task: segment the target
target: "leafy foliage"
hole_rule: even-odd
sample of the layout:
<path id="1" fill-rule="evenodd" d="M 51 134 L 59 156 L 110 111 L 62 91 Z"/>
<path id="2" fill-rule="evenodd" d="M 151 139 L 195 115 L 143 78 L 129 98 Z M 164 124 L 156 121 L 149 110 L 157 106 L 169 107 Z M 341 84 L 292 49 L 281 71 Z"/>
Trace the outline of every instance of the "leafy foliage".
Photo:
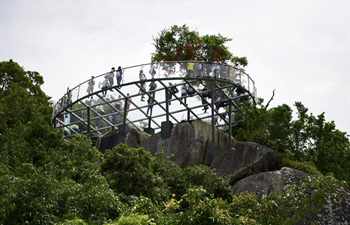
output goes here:
<path id="1" fill-rule="evenodd" d="M 107 153 L 104 163 L 102 165 L 102 170 L 112 188 L 117 192 L 123 193 L 127 195 L 134 194 L 138 195 L 151 196 L 155 197 L 156 199 L 160 199 L 165 195 L 169 194 L 164 181 L 154 170 L 155 158 L 148 152 L 140 148 L 130 148 L 126 145 L 120 145 Z"/>
<path id="2" fill-rule="evenodd" d="M 234 136 L 238 139 L 244 141 L 248 140 L 257 142 L 268 146 L 282 153 L 287 160 L 298 161 L 305 161 L 314 164 L 318 170 L 324 174 L 333 173 L 338 179 L 350 180 L 350 143 L 346 133 L 337 129 L 334 122 L 327 122 L 323 113 L 315 117 L 312 113 L 308 113 L 308 109 L 300 102 L 296 102 L 295 106 L 297 115 L 295 119 L 292 118 L 293 110 L 287 105 L 283 105 L 267 109 L 261 102 L 256 105 L 249 103 L 242 103 L 242 111 L 236 115 L 237 120 L 242 122 L 237 127 L 233 129 Z M 302 164 L 292 163 L 294 167 Z M 308 166 L 309 170 L 312 167 Z"/>
<path id="3" fill-rule="evenodd" d="M 164 29 L 154 40 L 155 51 L 152 55 L 152 61 L 182 61 L 189 60 L 215 62 L 224 62 L 229 61 L 244 66 L 248 64 L 246 57 L 233 56 L 225 44 L 232 39 L 222 36 L 221 34 L 215 35 L 205 35 L 201 36 L 198 32 L 191 30 L 188 26 L 184 25 L 180 26 L 174 25 L 168 29 Z"/>
<path id="4" fill-rule="evenodd" d="M 68 140 L 63 139 L 62 132 L 50 127 L 51 105 L 48 98 L 41 89 L 42 79 L 38 73 L 25 71 L 15 61 L 0 62 L 0 225 L 29 224 L 83 225 L 88 224 L 135 224 L 146 225 L 167 224 L 172 225 L 201 224 L 247 224 L 297 224 L 309 216 L 320 212 L 325 201 L 337 202 L 344 192 L 349 190 L 348 185 L 330 176 L 321 176 L 320 172 L 345 180 L 350 180 L 350 158 L 349 141 L 345 133 L 336 129 L 334 122 L 327 122 L 323 113 L 317 116 L 309 113 L 307 108 L 300 103 L 296 103 L 297 118 L 293 119 L 290 106 L 284 105 L 268 109 L 261 104 L 257 106 L 244 102 L 242 113 L 235 116 L 242 121 L 234 131 L 237 139 L 254 141 L 271 146 L 284 156 L 283 164 L 318 176 L 310 177 L 300 185 L 291 185 L 282 193 L 277 193 L 260 198 L 248 193 L 233 195 L 228 180 L 224 177 L 219 177 L 209 168 L 203 165 L 182 168 L 160 155 L 155 156 L 141 148 L 132 148 L 125 145 L 120 145 L 108 151 L 104 154 L 94 147 L 90 140 L 83 136 L 76 136 Z M 221 36 L 216 41 L 208 40 L 206 58 L 213 57 L 222 60 L 215 54 L 224 55 L 215 46 L 224 44 L 227 40 Z M 184 49 L 178 57 L 192 57 L 192 52 Z M 195 38 L 197 34 L 180 27 L 176 32 L 190 32 L 190 38 Z"/>
<path id="5" fill-rule="evenodd" d="M 95 148 L 91 146 L 91 142 L 85 137 L 75 137 L 68 142 L 64 140 L 60 131 L 52 128 L 50 123 L 51 115 L 51 108 L 47 98 L 40 88 L 42 81 L 41 76 L 35 72 L 26 72 L 16 63 L 10 61 L 0 63 L 2 87 L 0 102 L 1 106 L 2 122 L 0 130 L 0 163 L 2 171 L 0 175 L 0 224 L 53 224 L 65 217 L 79 217 L 90 222 L 101 224 L 108 218 L 114 218 L 118 216 L 118 212 L 121 205 L 117 196 L 110 188 L 104 177 L 100 174 L 100 163 L 103 158 L 102 154 Z M 10 110 L 16 110 L 15 114 Z"/>

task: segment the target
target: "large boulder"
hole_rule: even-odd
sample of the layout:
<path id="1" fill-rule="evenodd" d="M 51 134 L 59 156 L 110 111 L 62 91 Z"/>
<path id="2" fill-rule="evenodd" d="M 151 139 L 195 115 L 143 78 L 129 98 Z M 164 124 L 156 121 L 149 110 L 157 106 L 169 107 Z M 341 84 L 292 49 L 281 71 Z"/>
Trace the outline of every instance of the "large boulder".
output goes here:
<path id="1" fill-rule="evenodd" d="M 299 170 L 294 169 L 286 167 L 284 167 L 279 170 L 273 171 L 263 172 L 249 176 L 240 180 L 233 185 L 233 189 L 234 193 L 249 192 L 256 193 L 258 196 L 267 195 L 273 192 L 279 192 L 283 191 L 287 184 L 294 184 L 302 180 L 307 174 Z"/>
<path id="2" fill-rule="evenodd" d="M 99 148 L 103 151 L 107 149 L 110 149 L 119 144 L 124 143 L 130 146 L 131 147 L 140 147 L 144 145 L 145 141 L 151 137 L 151 135 L 141 131 L 134 128 L 127 127 L 124 131 L 122 130 L 116 130 L 112 132 L 100 139 L 98 144 Z"/>
<path id="3" fill-rule="evenodd" d="M 264 195 L 268 195 L 274 192 L 282 192 L 286 190 L 287 185 L 294 184 L 298 185 L 301 182 L 309 175 L 299 170 L 286 167 L 284 167 L 279 170 L 264 172 L 249 176 L 235 183 L 232 188 L 234 193 L 250 192 L 255 194 L 260 197 Z M 311 211 L 306 214 L 297 225 L 307 225 L 312 224 L 327 225 L 329 224 L 350 225 L 350 190 L 340 187 L 335 191 L 336 200 L 326 196 L 326 201 L 319 206 L 316 211 Z M 306 188 L 305 193 L 311 197 L 315 193 L 313 189 L 307 190 Z"/>
<path id="4" fill-rule="evenodd" d="M 212 169 L 214 167 L 218 175 L 230 175 L 232 183 L 240 179 L 256 173 L 267 171 L 276 170 L 280 168 L 280 159 L 276 153 L 271 149 L 265 146 L 256 143 L 250 142 L 236 142 L 229 148 L 220 149 L 216 154 L 212 163 L 211 164 Z"/>
<path id="5" fill-rule="evenodd" d="M 170 137 L 164 139 L 160 133 L 152 135 L 146 133 L 135 129 L 129 129 L 124 133 L 113 133 L 100 141 L 103 148 L 110 148 L 120 143 L 125 143 L 133 147 L 143 147 L 155 154 L 163 154 L 170 159 L 174 160 L 178 164 L 182 166 L 186 166 L 198 164 L 204 164 L 214 169 L 218 175 L 230 176 L 233 182 L 249 175 L 260 172 L 279 169 L 280 161 L 276 153 L 271 149 L 253 142 L 238 142 L 223 131 L 215 129 L 213 139 L 212 132 L 212 127 L 208 123 L 201 121 L 194 121 L 190 122 L 185 122 L 177 124 L 172 130 Z"/>

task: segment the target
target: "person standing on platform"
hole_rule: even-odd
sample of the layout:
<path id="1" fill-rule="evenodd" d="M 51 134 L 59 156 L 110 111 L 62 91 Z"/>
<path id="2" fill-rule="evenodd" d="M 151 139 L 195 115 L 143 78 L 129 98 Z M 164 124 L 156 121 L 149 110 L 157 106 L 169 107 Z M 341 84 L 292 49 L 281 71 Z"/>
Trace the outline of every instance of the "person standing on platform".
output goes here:
<path id="1" fill-rule="evenodd" d="M 183 100 L 186 105 L 187 103 L 186 99 L 187 97 L 187 84 L 184 84 L 181 88 L 181 100 Z"/>
<path id="2" fill-rule="evenodd" d="M 179 92 L 176 86 L 175 86 L 170 82 L 169 81 L 169 86 L 168 86 L 166 94 L 167 96 L 167 100 L 169 101 L 169 105 L 171 105 L 171 100 L 173 96 L 174 95 Z"/>
<path id="3" fill-rule="evenodd" d="M 102 82 L 99 83 L 99 87 L 101 88 L 103 97 L 104 97 L 106 96 L 109 85 L 109 81 L 106 77 Z"/>
<path id="4" fill-rule="evenodd" d="M 187 72 L 187 77 L 193 77 L 194 73 L 194 63 L 192 62 L 188 62 L 186 66 Z"/>
<path id="5" fill-rule="evenodd" d="M 109 87 L 113 87 L 114 81 L 115 68 L 113 67 L 112 66 L 111 70 L 107 76 L 107 78 L 109 82 Z"/>
<path id="6" fill-rule="evenodd" d="M 72 94 L 70 89 L 68 86 L 67 90 L 66 99 L 66 106 L 71 104 L 72 102 Z"/>
<path id="7" fill-rule="evenodd" d="M 151 64 L 149 73 L 150 73 L 152 79 L 154 79 L 154 78 L 156 74 L 156 68 L 154 64 Z"/>
<path id="8" fill-rule="evenodd" d="M 141 101 L 144 101 L 144 95 L 146 91 L 145 83 L 146 79 L 146 75 L 144 74 L 143 70 L 140 70 L 139 75 L 140 85 L 139 94 L 141 94 Z"/>
<path id="9" fill-rule="evenodd" d="M 88 86 L 87 91 L 88 95 L 92 94 L 94 89 L 95 81 L 94 80 L 94 76 L 91 76 L 91 78 L 88 82 Z"/>
<path id="10" fill-rule="evenodd" d="M 118 69 L 116 71 L 116 77 L 118 88 L 119 88 L 123 79 L 123 71 L 120 65 L 119 67 L 118 65 Z"/>
<path id="11" fill-rule="evenodd" d="M 154 82 L 156 81 L 152 81 L 149 86 L 149 91 L 150 95 L 154 96 L 155 95 L 155 91 L 157 87 L 156 83 Z"/>
<path id="12" fill-rule="evenodd" d="M 147 114 L 152 113 L 153 106 L 155 98 L 155 91 L 157 87 L 156 83 L 154 82 L 156 81 L 151 81 L 150 85 L 149 86 L 149 97 L 147 103 L 148 103 Z"/>

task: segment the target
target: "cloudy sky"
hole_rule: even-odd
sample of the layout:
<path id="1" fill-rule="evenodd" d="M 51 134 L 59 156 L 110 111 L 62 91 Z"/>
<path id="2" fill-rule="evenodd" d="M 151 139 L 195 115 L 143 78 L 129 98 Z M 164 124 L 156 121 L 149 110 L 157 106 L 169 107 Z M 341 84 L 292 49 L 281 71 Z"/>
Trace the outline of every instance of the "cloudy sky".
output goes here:
<path id="1" fill-rule="evenodd" d="M 221 34 L 234 38 L 229 47 L 235 54 L 248 57 L 249 63 L 247 70 L 256 82 L 259 96 L 267 99 L 271 96 L 272 90 L 277 89 L 273 105 L 285 103 L 292 105 L 296 101 L 301 101 L 315 114 L 326 112 L 327 120 L 334 120 L 339 128 L 350 133 L 350 119 L 346 112 L 350 107 L 349 95 L 350 91 L 349 63 L 350 55 L 350 2 L 345 0 L 245 0 L 210 1 L 202 0 L 130 0 L 126 1 L 116 0 L 73 0 L 0 0 L 0 60 L 14 59 L 28 70 L 36 70 L 44 76 L 45 81 L 44 90 L 54 99 L 58 99 L 65 91 L 68 86 L 72 87 L 93 75 L 105 72 L 115 65 L 129 66 L 150 61 L 150 54 L 153 50 L 152 39 L 159 31 L 174 24 L 186 24 L 203 34 Z"/>

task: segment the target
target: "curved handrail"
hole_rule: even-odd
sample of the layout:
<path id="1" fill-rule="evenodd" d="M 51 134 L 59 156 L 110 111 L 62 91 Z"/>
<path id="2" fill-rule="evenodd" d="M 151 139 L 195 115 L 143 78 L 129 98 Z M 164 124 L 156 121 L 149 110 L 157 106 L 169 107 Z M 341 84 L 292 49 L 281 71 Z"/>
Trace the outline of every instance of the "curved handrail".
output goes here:
<path id="1" fill-rule="evenodd" d="M 191 62 L 192 69 L 195 74 L 194 66 L 202 65 L 203 70 L 201 75 L 211 77 L 219 78 L 228 80 L 237 84 L 241 86 L 245 89 L 254 97 L 256 96 L 256 89 L 254 80 L 243 69 L 227 64 L 222 64 L 213 62 L 197 61 L 162 61 L 164 62 L 147 63 L 124 67 L 122 68 L 124 80 L 125 80 L 125 74 L 130 70 L 135 68 L 139 68 L 142 70 L 146 67 L 152 68 L 152 67 L 158 70 L 158 76 L 160 75 L 165 77 L 172 76 L 172 74 L 179 73 L 180 77 L 188 75 L 189 69 L 188 67 Z M 91 80 L 91 78 L 87 80 L 80 83 L 71 89 L 68 89 L 67 93 L 62 96 L 56 103 L 54 106 L 54 110 L 53 114 L 54 118 L 60 110 L 58 110 L 58 106 L 64 104 L 65 99 L 71 102 L 74 102 L 79 99 L 80 90 Z M 101 80 L 102 77 L 110 73 L 111 71 L 94 76 L 94 80 Z M 163 68 L 171 68 L 175 71 L 166 71 L 167 73 L 163 74 L 159 74 L 159 69 L 166 70 Z M 215 69 L 221 68 L 218 74 L 213 74 Z M 76 95 L 75 100 L 73 100 L 73 95 Z M 179 67 L 177 72 L 176 69 L 177 65 Z"/>

